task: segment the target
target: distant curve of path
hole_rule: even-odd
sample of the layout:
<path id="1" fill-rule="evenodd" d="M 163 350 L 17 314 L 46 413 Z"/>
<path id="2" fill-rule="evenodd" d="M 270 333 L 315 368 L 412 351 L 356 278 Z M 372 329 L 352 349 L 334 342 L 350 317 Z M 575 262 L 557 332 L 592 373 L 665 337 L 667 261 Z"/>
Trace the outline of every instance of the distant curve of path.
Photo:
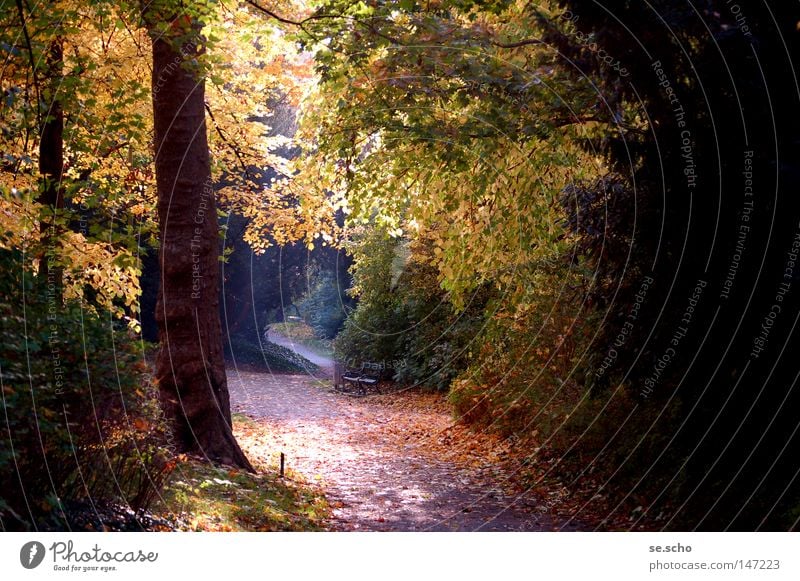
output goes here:
<path id="1" fill-rule="evenodd" d="M 453 422 L 444 406 L 436 404 L 431 395 L 405 393 L 355 398 L 332 391 L 324 382 L 302 375 L 284 375 L 228 370 L 233 412 L 247 415 L 258 424 L 258 443 L 247 449 L 247 453 L 264 463 L 272 462 L 279 451 L 286 454 L 288 468 L 302 475 L 304 480 L 320 485 L 333 509 L 331 530 L 384 531 L 527 531 L 559 530 L 559 522 L 541 502 L 529 496 L 516 496 L 501 485 L 502 475 L 495 474 L 491 465 L 482 469 L 441 458 L 425 444 L 425 438 L 446 429 Z"/>
<path id="2" fill-rule="evenodd" d="M 319 366 L 326 376 L 331 377 L 333 373 L 334 362 L 332 358 L 321 355 L 301 344 L 296 342 L 291 339 L 272 330 L 268 330 L 267 339 L 271 342 L 289 349 L 304 357 L 316 365 Z"/>

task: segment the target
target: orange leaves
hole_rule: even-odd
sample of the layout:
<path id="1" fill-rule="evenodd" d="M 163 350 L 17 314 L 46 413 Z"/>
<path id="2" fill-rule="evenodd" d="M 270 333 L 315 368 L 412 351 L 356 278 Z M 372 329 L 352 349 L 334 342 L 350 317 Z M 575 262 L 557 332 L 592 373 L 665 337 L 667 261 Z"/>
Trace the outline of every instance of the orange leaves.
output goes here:
<path id="1" fill-rule="evenodd" d="M 151 424 L 146 418 L 136 417 L 133 422 L 133 426 L 137 431 L 144 432 L 150 429 Z"/>

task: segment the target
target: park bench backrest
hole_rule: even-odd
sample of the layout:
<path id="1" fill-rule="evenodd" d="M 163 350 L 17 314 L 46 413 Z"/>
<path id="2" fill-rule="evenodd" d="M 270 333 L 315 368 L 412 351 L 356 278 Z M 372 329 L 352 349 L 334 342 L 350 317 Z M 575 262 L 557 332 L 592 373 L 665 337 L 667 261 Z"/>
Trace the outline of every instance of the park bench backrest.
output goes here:
<path id="1" fill-rule="evenodd" d="M 385 366 L 383 364 L 374 362 L 364 362 L 362 367 L 364 374 L 373 377 L 377 378 L 381 376 Z"/>

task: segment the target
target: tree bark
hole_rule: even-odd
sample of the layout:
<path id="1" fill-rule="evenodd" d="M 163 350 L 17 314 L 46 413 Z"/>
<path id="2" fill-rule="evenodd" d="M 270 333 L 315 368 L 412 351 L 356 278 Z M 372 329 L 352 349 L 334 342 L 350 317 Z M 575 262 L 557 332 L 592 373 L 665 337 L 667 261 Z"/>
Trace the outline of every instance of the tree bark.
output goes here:
<path id="1" fill-rule="evenodd" d="M 201 454 L 211 461 L 254 471 L 235 439 L 231 427 L 231 417 L 222 346 L 219 300 L 220 240 L 205 123 L 204 82 L 197 71 L 185 65 L 201 53 L 203 43 L 197 26 L 183 25 L 179 31 L 177 21 L 170 27 L 184 40 L 180 50 L 167 38 L 153 33 L 153 74 L 152 79 L 155 159 L 160 235 L 160 257 L 161 282 L 156 309 L 160 346 L 156 362 L 156 375 L 165 412 L 172 421 L 177 446 L 181 451 Z"/>

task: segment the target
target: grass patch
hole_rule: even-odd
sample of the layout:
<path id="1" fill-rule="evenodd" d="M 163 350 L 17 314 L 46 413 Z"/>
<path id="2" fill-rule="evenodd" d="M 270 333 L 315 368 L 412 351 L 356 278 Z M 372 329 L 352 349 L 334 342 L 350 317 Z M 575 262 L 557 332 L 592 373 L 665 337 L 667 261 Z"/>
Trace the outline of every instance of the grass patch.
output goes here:
<path id="1" fill-rule="evenodd" d="M 232 469 L 215 467 L 192 459 L 184 459 L 177 467 L 163 495 L 163 499 L 152 509 L 155 514 L 176 523 L 178 530 L 193 531 L 313 531 L 324 530 L 323 523 L 329 512 L 328 502 L 318 493 L 281 479 L 275 474 L 254 474 Z"/>
<path id="2" fill-rule="evenodd" d="M 259 444 L 265 434 L 264 427 L 244 414 L 235 413 L 233 417 L 234 429 L 240 442 L 260 473 L 254 475 L 237 469 L 216 467 L 192 458 L 182 457 L 162 494 L 162 499 L 152 509 L 153 514 L 174 524 L 176 529 L 188 531 L 317 531 L 325 529 L 324 523 L 330 515 L 330 509 L 322 493 L 305 485 L 291 470 L 285 480 L 278 476 L 277 466 L 267 465 L 263 459 L 264 446 Z"/>
<path id="3" fill-rule="evenodd" d="M 316 379 L 309 382 L 309 385 L 316 388 L 322 388 L 327 389 L 331 388 L 331 380 Z"/>
<path id="4" fill-rule="evenodd" d="M 312 327 L 306 323 L 301 321 L 296 322 L 289 322 L 275 323 L 270 325 L 270 329 L 286 337 L 294 340 L 300 342 L 304 340 L 312 340 L 317 338 Z"/>

